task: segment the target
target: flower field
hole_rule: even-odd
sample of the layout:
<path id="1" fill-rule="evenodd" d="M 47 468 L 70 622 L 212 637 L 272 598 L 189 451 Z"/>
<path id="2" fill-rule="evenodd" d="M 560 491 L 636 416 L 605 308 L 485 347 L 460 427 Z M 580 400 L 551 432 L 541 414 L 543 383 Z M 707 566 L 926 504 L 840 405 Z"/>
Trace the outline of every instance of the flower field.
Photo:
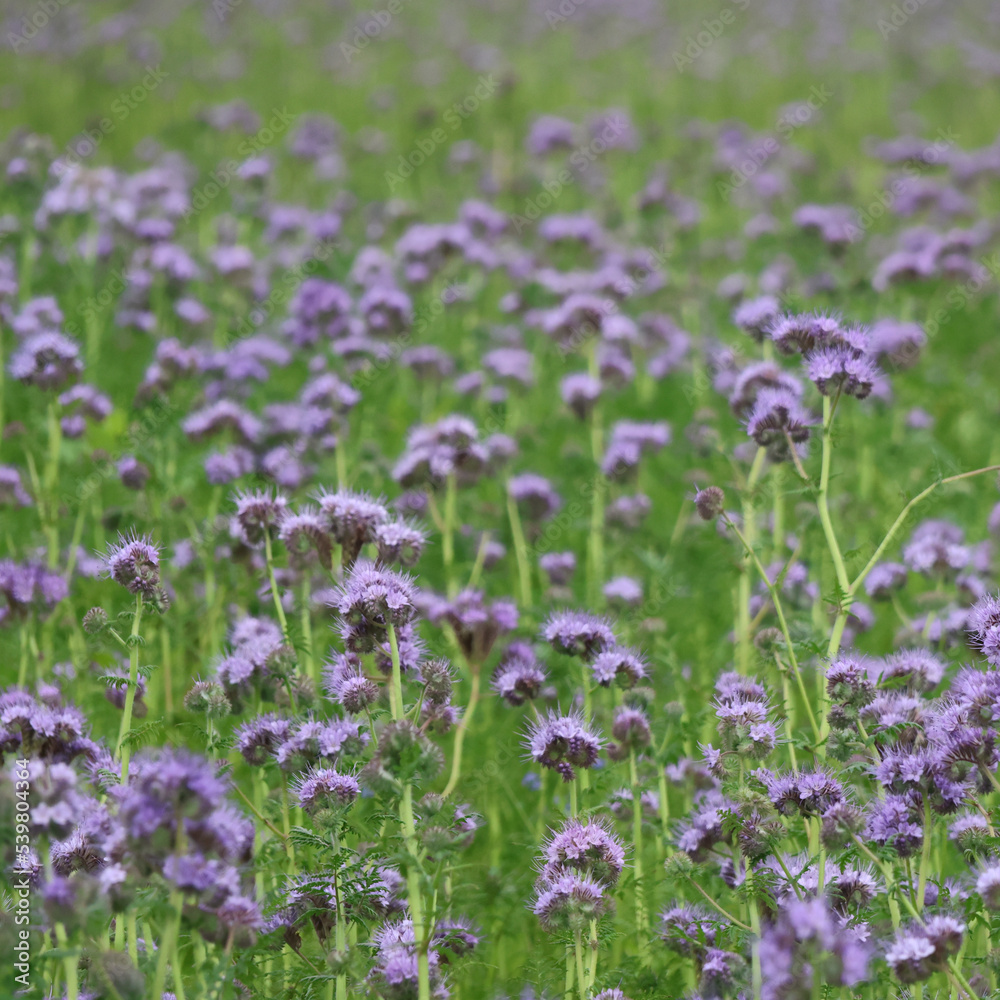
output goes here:
<path id="1" fill-rule="evenodd" d="M 1000 997 L 1000 364 L 1000 17 L 985 4 L 655 0 L 373 0 L 184 0 L 171 4 L 10 0 L 0 21 L 0 998 L 91 1000 L 736 1000 Z"/>

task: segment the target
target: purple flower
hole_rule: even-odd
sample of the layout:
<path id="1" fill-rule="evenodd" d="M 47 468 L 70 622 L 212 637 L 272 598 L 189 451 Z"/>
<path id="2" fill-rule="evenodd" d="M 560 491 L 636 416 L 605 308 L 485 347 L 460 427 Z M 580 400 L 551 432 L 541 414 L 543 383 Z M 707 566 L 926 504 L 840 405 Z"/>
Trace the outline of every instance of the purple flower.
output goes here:
<path id="1" fill-rule="evenodd" d="M 351 775 L 340 774 L 334 769 L 323 768 L 307 772 L 296 784 L 295 793 L 299 804 L 309 815 L 315 815 L 321 811 L 336 813 L 354 803 L 360 793 L 360 787 L 356 779 Z"/>
<path id="2" fill-rule="evenodd" d="M 911 792 L 901 795 L 888 793 L 883 801 L 873 803 L 869 814 L 865 838 L 881 844 L 892 844 L 901 857 L 911 856 L 919 850 L 923 836 L 923 829 L 919 795 Z"/>
<path id="3" fill-rule="evenodd" d="M 564 611 L 553 614 L 544 625 L 542 632 L 543 639 L 551 645 L 555 651 L 572 656 L 578 656 L 591 663 L 597 655 L 613 647 L 616 641 L 614 634 L 608 622 L 601 618 L 584 612 Z"/>
<path id="4" fill-rule="evenodd" d="M 123 455 L 119 460 L 117 466 L 119 477 L 123 485 L 132 490 L 141 491 L 145 486 L 150 476 L 150 469 L 132 455 Z"/>
<path id="5" fill-rule="evenodd" d="M 605 598 L 611 605 L 618 605 L 628 607 L 635 607 L 642 603 L 643 595 L 642 585 L 633 578 L 625 576 L 617 576 L 604 585 L 602 591 Z"/>
<path id="6" fill-rule="evenodd" d="M 703 955 L 707 949 L 713 945 L 716 939 L 717 927 L 726 924 L 717 916 L 711 915 L 698 907 L 685 904 L 670 907 L 660 914 L 660 935 L 669 949 L 682 955 Z"/>
<path id="7" fill-rule="evenodd" d="M 834 317 L 820 314 L 784 315 L 773 322 L 770 331 L 770 337 L 779 352 L 786 355 L 797 353 L 807 355 L 817 349 L 835 342 L 841 329 L 839 320 Z"/>
<path id="8" fill-rule="evenodd" d="M 24 488 L 22 482 L 20 472 L 16 467 L 7 465 L 0 465 L 0 504 L 16 506 L 30 506 L 33 501 Z"/>
<path id="9" fill-rule="evenodd" d="M 943 678 L 946 664 L 928 649 L 915 648 L 898 651 L 885 657 L 881 673 L 882 679 L 905 678 L 912 689 L 919 691 L 929 691 L 938 685 Z"/>
<path id="10" fill-rule="evenodd" d="M 245 444 L 255 444 L 263 434 L 263 426 L 260 420 L 231 400 L 223 399 L 193 413 L 182 422 L 182 429 L 191 440 L 200 441 L 225 429 L 233 431 Z"/>
<path id="11" fill-rule="evenodd" d="M 558 586 L 567 584 L 575 571 L 577 563 L 575 554 L 570 551 L 557 553 L 546 553 L 539 558 L 539 566 L 548 576 L 551 584 Z"/>
<path id="12" fill-rule="evenodd" d="M 526 147 L 533 156 L 541 157 L 559 149 L 571 150 L 577 142 L 577 126 L 565 119 L 550 115 L 542 115 L 533 123 L 526 140 Z"/>
<path id="13" fill-rule="evenodd" d="M 317 509 L 307 506 L 294 513 L 287 513 L 280 522 L 278 536 L 292 558 L 294 564 L 303 564 L 310 553 L 315 552 L 321 566 L 328 570 L 331 566 L 332 554 L 332 541 L 326 521 Z"/>
<path id="14" fill-rule="evenodd" d="M 712 521 L 723 512 L 725 499 L 723 490 L 715 486 L 710 486 L 696 492 L 694 503 L 699 516 L 706 521 Z"/>
<path id="15" fill-rule="evenodd" d="M 540 880 L 536 888 L 536 896 L 532 909 L 546 930 L 553 931 L 565 928 L 581 929 L 589 924 L 591 920 L 600 919 L 610 908 L 612 902 L 604 897 L 604 887 L 598 882 L 576 873 L 565 873 L 550 881 Z"/>
<path id="16" fill-rule="evenodd" d="M 403 575 L 363 560 L 357 562 L 333 605 L 342 620 L 343 635 L 351 651 L 363 653 L 372 652 L 379 643 L 388 642 L 388 629 L 390 625 L 397 629 L 409 622 L 415 614 L 415 593 L 411 580 Z"/>
<path id="17" fill-rule="evenodd" d="M 14 352 L 8 367 L 9 373 L 19 381 L 46 390 L 57 390 L 78 377 L 83 369 L 79 347 L 72 339 L 56 331 L 48 330 L 27 336 Z"/>
<path id="18" fill-rule="evenodd" d="M 767 448 L 769 457 L 776 461 L 784 461 L 790 457 L 790 448 L 809 439 L 809 428 L 815 421 L 803 407 L 797 397 L 786 390 L 765 388 L 761 390 L 747 420 L 747 433 L 759 446 Z"/>
<path id="19" fill-rule="evenodd" d="M 645 712 L 638 708 L 623 706 L 615 710 L 611 733 L 620 746 L 615 752 L 618 757 L 623 758 L 627 755 L 627 750 L 635 750 L 639 751 L 649 746 L 651 739 L 651 733 L 649 719 Z"/>
<path id="20" fill-rule="evenodd" d="M 648 666 L 643 656 L 636 650 L 625 647 L 614 646 L 601 652 L 591 661 L 591 668 L 594 679 L 601 686 L 608 687 L 613 684 L 619 687 L 628 689 L 633 687 L 648 676 Z"/>
<path id="21" fill-rule="evenodd" d="M 862 399 L 866 398 L 882 374 L 874 361 L 846 346 L 830 346 L 809 354 L 806 364 L 808 377 L 822 394 L 828 396 L 840 393 Z"/>
<path id="22" fill-rule="evenodd" d="M 0 593 L 5 599 L 5 605 L 0 611 L 0 624 L 23 620 L 33 613 L 42 619 L 61 601 L 67 597 L 69 591 L 67 583 L 61 574 L 34 562 L 19 563 L 6 559 L 0 561 Z"/>
<path id="23" fill-rule="evenodd" d="M 602 393 L 602 385 L 600 380 L 586 373 L 574 373 L 564 377 L 561 383 L 560 390 L 563 401 L 579 419 L 583 420 L 587 418 L 596 404 Z"/>
<path id="24" fill-rule="evenodd" d="M 527 700 L 538 697 L 547 675 L 543 665 L 539 662 L 531 646 L 523 642 L 511 642 L 495 670 L 491 682 L 493 689 L 510 704 L 517 706 L 522 704 Z"/>
<path id="25" fill-rule="evenodd" d="M 288 501 L 283 495 L 266 490 L 259 490 L 250 492 L 242 492 L 235 495 L 236 512 L 235 517 L 246 543 L 250 545 L 260 544 L 264 539 L 265 534 L 279 527 L 288 513 Z"/>
<path id="26" fill-rule="evenodd" d="M 393 477 L 405 488 L 426 484 L 437 486 L 453 475 L 463 484 L 472 484 L 495 464 L 495 457 L 487 444 L 478 440 L 478 429 L 469 418 L 459 415 L 450 415 L 431 425 L 422 425 L 412 429 L 408 437 L 406 450 L 393 469 Z"/>
<path id="27" fill-rule="evenodd" d="M 556 770 L 567 783 L 576 777 L 576 767 L 591 768 L 597 762 L 603 742 L 599 736 L 590 730 L 582 715 L 575 713 L 563 715 L 550 711 L 545 717 L 539 719 L 531 725 L 525 745 L 532 759 L 543 766 Z"/>
<path id="28" fill-rule="evenodd" d="M 454 360 L 446 353 L 434 345 L 422 345 L 402 352 L 400 356 L 400 364 L 412 370 L 420 379 L 440 381 L 452 374 L 455 366 Z"/>
<path id="29" fill-rule="evenodd" d="M 845 797 L 843 787 L 837 779 L 823 771 L 801 772 L 776 775 L 765 769 L 757 769 L 753 775 L 764 784 L 766 792 L 772 803 L 779 812 L 790 815 L 794 810 L 804 816 L 821 815 L 833 806 L 843 801 Z"/>
<path id="30" fill-rule="evenodd" d="M 247 763 L 256 766 L 262 766 L 270 759 L 274 758 L 279 748 L 289 736 L 291 723 L 286 719 L 280 718 L 272 714 L 264 714 L 244 724 L 236 731 L 234 738 L 235 749 L 239 751 Z"/>
<path id="31" fill-rule="evenodd" d="M 225 485 L 254 471 L 255 465 L 255 458 L 253 452 L 243 446 L 235 446 L 223 452 L 216 452 L 207 456 L 204 461 L 204 468 L 207 481 L 213 485 Z"/>
<path id="32" fill-rule="evenodd" d="M 1000 910 L 1000 863 L 995 862 L 984 866 L 977 877 L 976 886 L 976 892 L 981 896 L 986 907 L 993 911 Z"/>
<path id="33" fill-rule="evenodd" d="M 482 357 L 483 367 L 502 380 L 514 382 L 526 387 L 530 386 L 535 382 L 532 370 L 533 362 L 533 356 L 529 351 L 515 347 L 503 347 L 488 352 Z"/>
<path id="34" fill-rule="evenodd" d="M 216 916 L 227 933 L 227 939 L 237 947 L 246 948 L 252 945 L 256 936 L 255 932 L 263 928 L 264 923 L 259 906 L 255 901 L 242 895 L 235 894 L 228 897 L 215 911 Z"/>
<path id="35" fill-rule="evenodd" d="M 645 494 L 637 494 L 621 496 L 610 504 L 605 511 L 605 520 L 608 525 L 617 525 L 627 530 L 636 530 L 652 509 L 652 502 Z"/>
<path id="36" fill-rule="evenodd" d="M 470 663 L 481 664 L 486 660 L 499 636 L 516 628 L 518 621 L 517 607 L 511 602 L 502 600 L 487 603 L 481 590 L 463 590 L 451 600 L 442 600 L 434 604 L 429 611 L 429 617 L 434 623 L 446 622 L 453 630 L 463 654 Z"/>
<path id="37" fill-rule="evenodd" d="M 620 421 L 612 426 L 610 437 L 601 465 L 602 472 L 608 477 L 616 477 L 626 474 L 636 466 L 643 454 L 657 452 L 670 443 L 672 431 L 666 422 L 643 423 L 630 421 Z"/>
<path id="38" fill-rule="evenodd" d="M 324 669 L 324 682 L 327 693 L 349 712 L 355 714 L 363 711 L 378 699 L 379 690 L 376 683 L 364 675 L 362 662 L 358 656 L 352 653 L 343 653 L 336 656 Z"/>
<path id="39" fill-rule="evenodd" d="M 988 595 L 980 599 L 973 607 L 969 615 L 969 628 L 974 644 L 981 649 L 988 662 L 994 666 L 1000 666 L 1000 596 Z"/>
<path id="40" fill-rule="evenodd" d="M 898 931 L 894 942 L 887 951 L 885 957 L 888 965 L 899 980 L 904 983 L 915 983 L 929 978 L 934 972 L 945 970 L 948 959 L 960 950 L 966 926 L 958 919 L 945 915 L 930 916 L 924 924 L 912 924 L 904 930 Z"/>
<path id="41" fill-rule="evenodd" d="M 894 368 L 901 369 L 910 368 L 916 363 L 927 340 L 925 332 L 919 324 L 891 319 L 883 319 L 875 322 L 871 329 L 870 353 L 875 357 L 888 361 Z"/>
<path id="42" fill-rule="evenodd" d="M 620 841 L 607 826 L 599 822 L 583 822 L 571 820 L 545 844 L 543 849 L 545 861 L 540 876 L 546 882 L 553 882 L 565 873 L 577 873 L 605 886 L 612 886 L 617 882 L 624 866 L 624 850 Z"/>
<path id="43" fill-rule="evenodd" d="M 966 567 L 971 559 L 970 549 L 964 544 L 964 532 L 957 526 L 943 520 L 927 519 L 915 529 L 902 554 L 904 563 L 912 570 L 926 575 L 937 574 L 949 576 Z"/>
<path id="44" fill-rule="evenodd" d="M 508 490 L 512 499 L 523 508 L 527 519 L 533 522 L 544 520 L 552 516 L 562 506 L 562 501 L 547 478 L 531 473 L 512 476 L 508 482 Z"/>
<path id="45" fill-rule="evenodd" d="M 762 343 L 780 310 L 780 303 L 773 295 L 764 295 L 758 298 L 745 301 L 736 308 L 732 315 L 732 322 L 739 327 L 757 343 Z"/>
<path id="46" fill-rule="evenodd" d="M 889 600 L 894 592 L 903 588 L 907 582 L 908 568 L 900 563 L 879 563 L 870 571 L 865 581 L 866 594 L 874 600 Z"/>
<path id="47" fill-rule="evenodd" d="M 763 361 L 747 365 L 736 378 L 729 396 L 729 404 L 734 414 L 744 420 L 749 416 L 760 393 L 766 389 L 777 389 L 784 390 L 798 399 L 802 394 L 802 386 L 799 380 L 773 361 Z"/>
<path id="48" fill-rule="evenodd" d="M 764 1000 L 780 1000 L 792 996 L 810 996 L 817 981 L 837 986 L 850 986 L 867 978 L 869 951 L 862 932 L 850 926 L 829 909 L 824 899 L 793 900 L 781 908 L 775 921 L 764 928 L 759 947 L 761 969 L 763 982 L 761 995 Z"/>
<path id="49" fill-rule="evenodd" d="M 149 536 L 137 536 L 134 532 L 127 535 L 119 535 L 118 542 L 109 546 L 104 559 L 109 576 L 132 593 L 142 596 L 144 600 L 152 601 L 157 597 L 160 589 L 160 564 L 159 549 Z"/>

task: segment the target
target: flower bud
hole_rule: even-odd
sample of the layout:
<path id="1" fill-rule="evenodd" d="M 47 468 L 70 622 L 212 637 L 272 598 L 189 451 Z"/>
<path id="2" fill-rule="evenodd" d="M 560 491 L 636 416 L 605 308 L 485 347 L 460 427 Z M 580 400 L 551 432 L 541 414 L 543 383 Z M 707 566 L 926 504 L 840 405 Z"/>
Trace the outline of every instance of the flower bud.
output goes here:
<path id="1" fill-rule="evenodd" d="M 92 635 L 98 634 L 108 625 L 109 619 L 107 612 L 102 607 L 93 607 L 84 614 L 82 621 L 82 626 L 85 632 Z"/>

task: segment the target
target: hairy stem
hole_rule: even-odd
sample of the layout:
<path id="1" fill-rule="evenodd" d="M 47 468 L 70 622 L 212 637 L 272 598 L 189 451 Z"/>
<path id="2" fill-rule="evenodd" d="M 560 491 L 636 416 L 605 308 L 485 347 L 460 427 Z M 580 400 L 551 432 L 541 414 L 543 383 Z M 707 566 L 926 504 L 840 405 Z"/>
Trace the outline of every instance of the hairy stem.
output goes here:
<path id="1" fill-rule="evenodd" d="M 116 750 L 116 755 L 121 761 L 122 784 L 127 784 L 129 771 L 130 749 L 125 741 L 131 725 L 135 694 L 138 684 L 139 633 L 143 609 L 143 600 L 141 594 L 137 594 L 132 626 L 129 642 L 130 667 L 124 708 Z"/>
<path id="2" fill-rule="evenodd" d="M 649 965 L 649 918 L 646 904 L 644 879 L 641 788 L 639 783 L 635 751 L 630 747 L 629 754 L 629 767 L 632 795 L 633 827 L 635 898 L 636 923 L 639 935 L 638 947 L 639 957 L 643 965 Z"/>

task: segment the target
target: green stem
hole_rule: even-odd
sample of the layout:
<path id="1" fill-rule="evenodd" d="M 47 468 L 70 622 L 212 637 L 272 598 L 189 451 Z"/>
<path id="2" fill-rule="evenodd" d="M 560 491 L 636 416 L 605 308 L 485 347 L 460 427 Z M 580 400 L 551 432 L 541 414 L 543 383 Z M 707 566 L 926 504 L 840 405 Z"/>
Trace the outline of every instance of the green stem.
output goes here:
<path id="1" fill-rule="evenodd" d="M 301 605 L 300 613 L 304 642 L 307 673 L 310 678 L 318 684 L 319 679 L 317 671 L 316 659 L 314 655 L 310 608 L 311 596 L 311 586 L 307 569 L 303 574 L 300 599 Z"/>
<path id="2" fill-rule="evenodd" d="M 880 869 L 886 882 L 887 896 L 891 919 L 894 929 L 898 930 L 901 923 L 901 917 L 898 903 L 895 897 L 895 876 L 892 866 L 882 861 L 861 841 L 856 834 L 852 836 L 855 843 L 864 855 Z M 901 893 L 900 897 L 915 918 L 919 920 L 920 916 L 905 893 Z"/>
<path id="3" fill-rule="evenodd" d="M 413 926 L 414 938 L 418 967 L 418 1000 L 430 1000 L 428 951 L 424 921 L 422 897 L 418 871 L 417 843 L 412 803 L 412 786 L 407 782 L 403 787 L 403 792 L 400 804 L 400 816 L 407 852 L 410 856 L 407 860 L 407 872 L 406 877 L 409 908 Z"/>
<path id="4" fill-rule="evenodd" d="M 116 751 L 116 757 L 120 758 L 122 767 L 122 785 L 127 784 L 130 758 L 130 748 L 125 742 L 126 735 L 130 732 L 135 694 L 138 684 L 139 632 L 143 609 L 143 600 L 141 594 L 137 594 L 132 626 L 129 642 L 130 666 L 125 703 Z"/>
<path id="5" fill-rule="evenodd" d="M 724 521 L 735 533 L 750 556 L 770 595 L 786 645 L 790 661 L 817 744 L 822 742 L 821 731 L 813 712 L 811 704 L 798 663 L 778 590 L 772 583 L 754 551 L 733 521 L 728 516 L 723 515 Z"/>
<path id="6" fill-rule="evenodd" d="M 785 527 L 783 482 L 784 476 L 784 464 L 778 463 L 774 468 L 772 474 L 772 497 L 773 509 L 772 544 L 772 555 L 774 560 L 780 560 L 785 550 Z"/>
<path id="7" fill-rule="evenodd" d="M 582 937 L 580 929 L 578 928 L 574 930 L 574 949 L 577 983 L 579 1000 L 587 1000 L 587 990 L 584 972 L 582 949 Z"/>
<path id="8" fill-rule="evenodd" d="M 408 902 L 413 928 L 418 967 L 418 1000 L 430 1000 L 429 974 L 429 966 L 422 894 L 417 867 L 419 863 L 418 846 L 412 800 L 412 787 L 408 782 L 403 785 L 399 808 L 399 815 L 407 853 L 406 874 Z M 394 696 L 392 700 L 395 721 L 403 717 L 403 699 L 401 679 L 401 666 L 397 638 L 394 627 L 390 622 L 387 628 L 391 655 Z"/>
<path id="9" fill-rule="evenodd" d="M 168 959 L 176 957 L 176 950 L 183 911 L 183 893 L 177 888 L 170 893 L 170 905 L 172 915 L 168 922 L 165 935 L 159 946 L 152 997 L 162 997 L 165 984 Z M 177 832 L 175 853 L 179 856 L 183 854 L 185 849 L 185 837 L 183 820 L 179 820 Z M 173 971 L 175 982 L 181 978 L 181 968 L 176 966 Z"/>
<path id="10" fill-rule="evenodd" d="M 705 900 L 711 906 L 724 917 L 736 926 L 746 931 L 753 931 L 752 927 L 737 918 L 726 910 L 700 885 L 692 878 L 688 876 L 687 881 Z"/>
<path id="11" fill-rule="evenodd" d="M 281 626 L 283 637 L 287 643 L 289 634 L 286 616 L 281 601 L 275 574 L 271 538 L 269 529 L 265 529 L 264 534 L 266 563 L 270 588 L 277 616 Z"/>
<path id="12" fill-rule="evenodd" d="M 457 591 L 457 581 L 454 577 L 453 571 L 454 555 L 454 534 L 457 517 L 457 488 L 455 476 L 453 472 L 447 476 L 446 482 L 445 503 L 443 527 L 443 554 L 447 585 L 449 597 L 453 597 Z"/>
<path id="13" fill-rule="evenodd" d="M 471 725 L 472 720 L 480 698 L 480 669 L 478 665 L 470 665 L 471 675 L 471 690 L 468 705 L 457 727 L 453 751 L 452 767 L 449 779 L 442 794 L 446 797 L 453 792 L 460 778 L 463 746 L 466 734 Z"/>
<path id="14" fill-rule="evenodd" d="M 334 871 L 334 888 L 336 915 L 335 934 L 335 947 L 338 954 L 338 961 L 342 962 L 346 959 L 347 937 L 347 921 L 343 905 L 339 883 L 339 866 Z M 336 978 L 336 1000 L 347 1000 L 347 979 L 346 972 L 338 971 Z M 339 851 L 339 847 L 337 834 L 335 830 L 331 835 L 331 840 L 335 856 Z"/>
<path id="15" fill-rule="evenodd" d="M 59 552 L 58 537 L 58 482 L 59 462 L 62 438 L 61 426 L 59 420 L 56 399 L 52 398 L 48 404 L 47 415 L 49 446 L 45 475 L 45 485 L 49 541 L 48 554 L 48 568 L 53 569 L 57 566 Z"/>
<path id="16" fill-rule="evenodd" d="M 852 598 L 873 568 L 878 563 L 915 506 L 941 486 L 983 474 L 1000 470 L 1000 465 L 992 465 L 944 478 L 930 485 L 910 500 L 903 508 L 867 563 L 847 589 L 847 598 Z M 835 623 L 827 653 L 828 658 L 836 657 L 839 648 L 848 614 L 846 606 L 840 612 Z"/>
<path id="17" fill-rule="evenodd" d="M 507 489 L 507 508 L 518 569 L 520 596 L 522 606 L 525 610 L 532 605 L 531 583 L 531 570 L 528 558 L 527 546 L 516 502 Z"/>
<path id="18" fill-rule="evenodd" d="M 832 455 L 832 427 L 834 414 L 833 401 L 829 396 L 823 396 L 823 416 L 821 476 L 817 499 L 817 505 L 821 521 L 835 569 L 839 587 L 843 595 L 847 594 L 850 588 L 850 583 L 839 545 L 834 531 L 828 505 L 830 472 Z"/>
<path id="19" fill-rule="evenodd" d="M 67 1000 L 77 1000 L 79 993 L 78 968 L 78 958 L 74 948 L 73 954 L 64 955 L 62 965 L 66 982 Z M 64 924 L 60 921 L 55 921 L 54 930 L 59 948 L 63 951 L 70 950 L 69 940 Z M 42 859 L 47 878 L 51 880 L 53 876 L 50 849 L 47 841 L 42 848 Z M 54 974 L 53 981 L 58 977 Z"/>
<path id="20" fill-rule="evenodd" d="M 289 876 L 294 876 L 297 872 L 295 852 L 295 847 L 290 835 L 291 825 L 287 779 L 283 771 L 279 770 L 281 782 L 282 797 L 281 795 L 283 838 L 287 852 L 286 859 L 286 869 Z"/>
<path id="21" fill-rule="evenodd" d="M 932 817 L 929 797 L 925 792 L 923 807 L 923 818 L 924 828 L 918 879 L 916 906 L 918 912 L 922 911 L 931 858 L 932 826 Z"/>
<path id="22" fill-rule="evenodd" d="M 744 492 L 742 505 L 744 525 L 746 556 L 741 567 L 738 590 L 738 606 L 737 610 L 739 663 L 741 672 L 746 674 L 750 671 L 751 651 L 751 627 L 749 609 L 752 582 L 748 560 L 752 561 L 752 552 L 756 537 L 756 519 L 754 491 L 764 465 L 766 449 L 760 446 L 757 451 L 749 474 Z"/>
<path id="23" fill-rule="evenodd" d="M 130 907 L 126 912 L 126 926 L 127 946 L 128 954 L 134 966 L 138 967 L 138 938 L 136 912 L 134 907 Z"/>
<path id="24" fill-rule="evenodd" d="M 665 770 L 661 764 L 658 768 L 658 810 L 662 836 L 658 839 L 658 851 L 661 861 L 666 855 L 666 845 L 669 839 L 670 810 Z"/>
<path id="25" fill-rule="evenodd" d="M 604 527 L 604 490 L 607 482 L 600 473 L 600 430 L 600 422 L 599 407 L 595 407 L 591 415 L 592 425 L 592 442 L 595 449 L 594 462 L 598 472 L 591 499 L 591 514 L 588 537 L 587 562 L 588 599 L 592 608 L 596 609 L 601 606 L 603 597 L 602 588 L 605 564 L 603 531 Z"/>
<path id="26" fill-rule="evenodd" d="M 642 809 L 641 790 L 639 782 L 634 748 L 629 749 L 629 768 L 632 791 L 635 897 L 636 922 L 639 934 L 638 951 L 641 963 L 645 966 L 649 964 L 649 920 L 645 897 L 643 861 Z"/>

